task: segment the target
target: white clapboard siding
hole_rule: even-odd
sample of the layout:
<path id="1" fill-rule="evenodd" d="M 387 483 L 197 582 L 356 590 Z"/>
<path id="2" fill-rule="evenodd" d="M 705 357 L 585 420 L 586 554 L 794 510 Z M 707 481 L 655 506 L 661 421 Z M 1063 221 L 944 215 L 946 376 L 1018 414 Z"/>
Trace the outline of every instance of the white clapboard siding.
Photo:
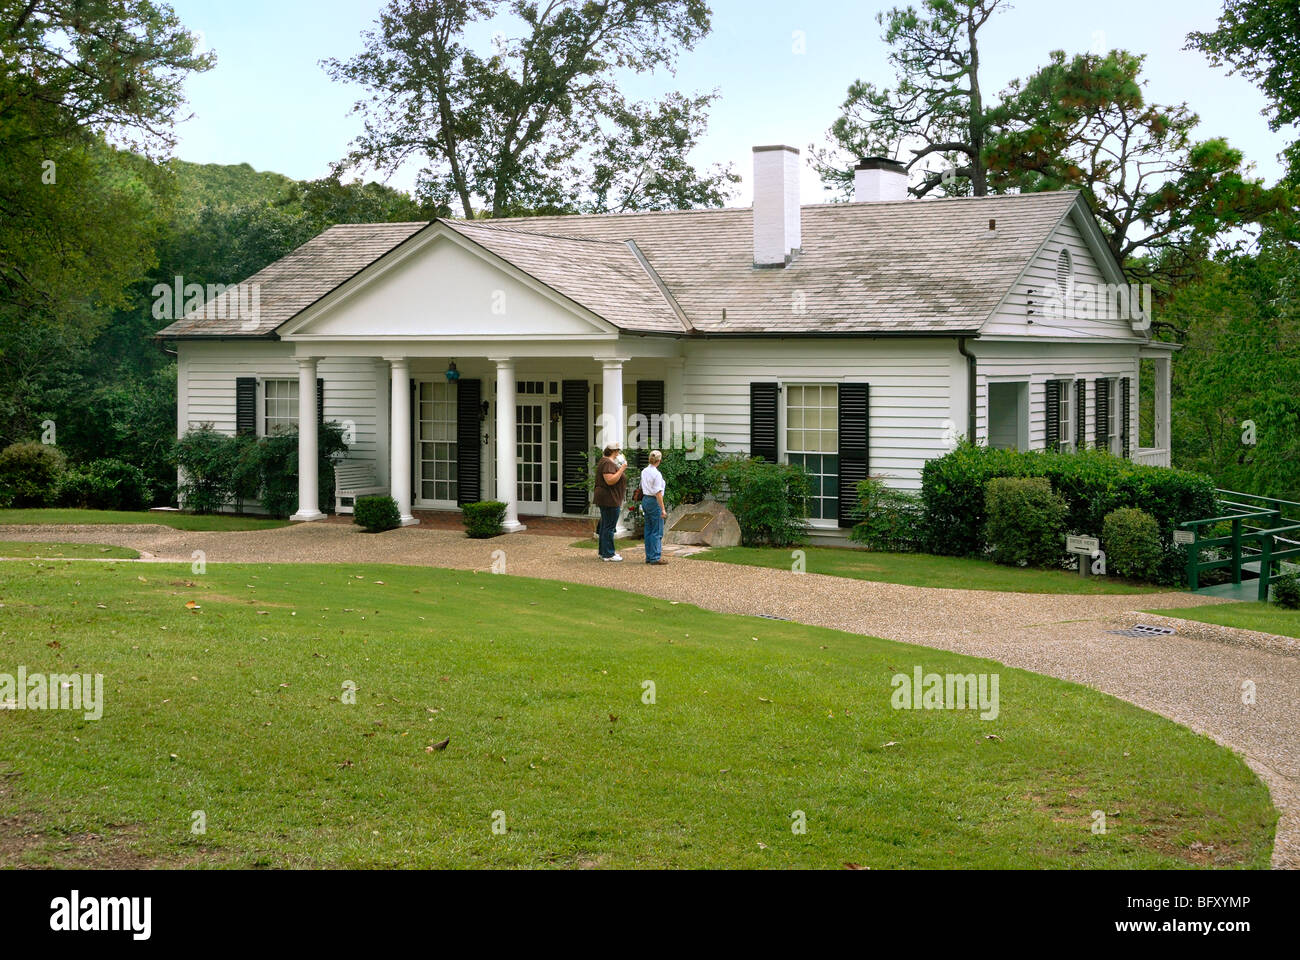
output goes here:
<path id="1" fill-rule="evenodd" d="M 1027 381 L 1029 385 L 1029 448 L 1043 449 L 1046 439 L 1046 384 L 1048 380 L 1085 378 L 1088 382 L 1086 438 L 1090 445 L 1095 434 L 1096 378 L 1132 377 L 1129 427 L 1131 450 L 1137 450 L 1138 426 L 1138 387 L 1139 363 L 1136 349 L 1124 345 L 1027 342 L 996 342 L 975 340 L 970 348 L 977 358 L 977 436 L 980 442 L 988 442 L 988 384 L 990 380 Z M 1111 403 L 1120 403 L 1117 393 Z"/>
<path id="2" fill-rule="evenodd" d="M 179 342 L 178 433 L 208 423 L 221 432 L 232 434 L 236 428 L 235 393 L 236 378 L 298 379 L 298 367 L 290 345 L 278 342 L 241 343 L 232 341 L 200 342 Z M 387 404 L 385 372 L 372 358 L 326 358 L 318 362 L 317 376 L 324 381 L 324 418 L 342 423 L 353 422 L 356 440 L 349 450 L 349 457 L 374 460 L 380 452 L 377 434 L 381 426 L 379 404 Z M 258 418 L 264 416 L 263 391 L 258 389 Z"/>
<path id="3" fill-rule="evenodd" d="M 870 384 L 870 467 L 872 474 L 888 474 L 892 485 L 908 489 L 918 488 L 923 463 L 948 451 L 954 428 L 964 432 L 965 364 L 952 341 L 852 339 L 706 341 L 686 344 L 683 381 L 685 412 L 702 417 L 702 432 L 723 442 L 725 453 L 747 453 L 749 445 L 749 383 L 757 381 L 788 383 L 866 382 Z"/>
<path id="4" fill-rule="evenodd" d="M 1059 317 L 1050 315 L 1046 302 L 1056 284 L 1058 256 L 1063 248 L 1070 251 L 1076 285 L 1087 285 L 1088 289 L 1109 282 L 1102 272 L 1093 253 L 1072 217 L 1067 217 L 1057 228 L 981 331 L 983 337 L 1010 336 L 1032 336 L 1046 339 L 1061 337 L 1073 338 L 1084 337 L 1125 338 L 1138 342 L 1141 338 L 1126 320 L 1088 317 Z"/>

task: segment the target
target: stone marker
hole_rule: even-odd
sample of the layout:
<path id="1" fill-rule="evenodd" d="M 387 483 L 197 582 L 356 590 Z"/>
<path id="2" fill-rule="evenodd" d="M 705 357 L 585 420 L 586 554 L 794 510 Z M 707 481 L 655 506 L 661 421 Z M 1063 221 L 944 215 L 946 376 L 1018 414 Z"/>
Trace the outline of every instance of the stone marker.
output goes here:
<path id="1" fill-rule="evenodd" d="M 665 529 L 665 543 L 680 545 L 697 545 L 721 547 L 740 545 L 740 530 L 734 515 L 720 503 L 713 500 L 700 503 L 679 505 L 670 512 Z"/>

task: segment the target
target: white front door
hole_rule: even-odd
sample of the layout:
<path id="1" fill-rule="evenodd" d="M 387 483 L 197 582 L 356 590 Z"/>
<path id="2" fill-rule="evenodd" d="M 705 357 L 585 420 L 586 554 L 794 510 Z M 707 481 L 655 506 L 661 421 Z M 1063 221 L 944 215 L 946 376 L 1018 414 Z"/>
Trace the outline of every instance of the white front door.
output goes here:
<path id="1" fill-rule="evenodd" d="M 521 513 L 546 515 L 547 500 L 546 464 L 544 460 L 546 425 L 543 413 L 543 402 L 526 400 L 516 404 L 517 501 Z"/>

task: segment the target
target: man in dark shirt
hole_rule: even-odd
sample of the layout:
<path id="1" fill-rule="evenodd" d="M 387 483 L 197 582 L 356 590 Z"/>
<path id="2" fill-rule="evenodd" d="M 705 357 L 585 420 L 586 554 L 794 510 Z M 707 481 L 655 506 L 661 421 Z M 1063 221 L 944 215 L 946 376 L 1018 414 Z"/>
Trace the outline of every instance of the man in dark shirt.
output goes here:
<path id="1" fill-rule="evenodd" d="M 621 562 L 623 558 L 615 551 L 615 532 L 626 493 L 626 461 L 621 455 L 621 446 L 617 441 L 605 447 L 596 466 L 594 502 L 601 512 L 598 527 L 598 552 L 602 560 L 608 562 Z"/>

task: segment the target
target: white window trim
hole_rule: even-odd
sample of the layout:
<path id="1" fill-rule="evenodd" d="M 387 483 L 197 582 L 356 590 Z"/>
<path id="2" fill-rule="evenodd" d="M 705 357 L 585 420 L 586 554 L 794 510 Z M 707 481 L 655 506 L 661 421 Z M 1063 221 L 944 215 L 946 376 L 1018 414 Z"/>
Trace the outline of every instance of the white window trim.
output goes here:
<path id="1" fill-rule="evenodd" d="M 781 463 L 789 465 L 789 452 L 787 444 L 787 424 L 788 388 L 792 386 L 839 386 L 846 382 L 868 382 L 866 381 L 849 381 L 843 378 L 823 377 L 801 377 L 794 379 L 778 380 L 779 401 L 778 406 L 778 458 Z M 839 530 L 838 521 L 833 518 L 810 518 L 803 518 L 810 528 L 816 530 Z M 837 433 L 837 446 L 834 456 L 839 457 L 839 446 Z"/>
<path id="2" fill-rule="evenodd" d="M 1076 423 L 1076 379 L 1060 377 L 1056 379 L 1060 386 L 1060 398 L 1058 416 L 1058 449 L 1067 452 L 1077 451 L 1077 440 L 1074 436 Z"/>
<path id="3" fill-rule="evenodd" d="M 1107 377 L 1108 387 L 1108 409 L 1107 442 L 1109 452 L 1115 455 L 1121 455 L 1122 415 L 1122 402 L 1119 395 L 1121 377 L 1117 376 Z"/>
<path id="4" fill-rule="evenodd" d="M 257 378 L 257 395 L 256 399 L 258 413 L 256 426 L 258 438 L 270 436 L 266 428 L 269 417 L 268 408 L 267 385 L 272 382 L 298 384 L 297 378 L 290 376 L 263 376 Z M 297 408 L 293 419 L 293 423 L 296 430 L 301 410 L 300 398 L 294 397 Z M 286 419 L 277 417 L 276 419 Z"/>

